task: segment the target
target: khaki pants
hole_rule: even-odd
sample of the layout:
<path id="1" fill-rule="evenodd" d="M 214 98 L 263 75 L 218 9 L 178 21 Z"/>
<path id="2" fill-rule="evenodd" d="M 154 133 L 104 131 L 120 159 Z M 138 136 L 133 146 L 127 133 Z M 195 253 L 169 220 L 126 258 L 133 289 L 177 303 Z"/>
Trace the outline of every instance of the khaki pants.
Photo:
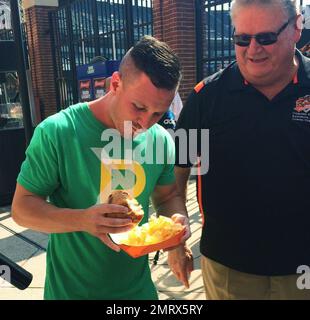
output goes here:
<path id="1" fill-rule="evenodd" d="M 310 289 L 298 289 L 296 283 L 297 279 L 300 274 L 284 276 L 262 276 L 240 272 L 225 266 L 203 256 L 201 258 L 201 266 L 204 284 L 206 295 L 206 299 L 211 300 L 293 300 L 297 299 L 310 300 Z"/>

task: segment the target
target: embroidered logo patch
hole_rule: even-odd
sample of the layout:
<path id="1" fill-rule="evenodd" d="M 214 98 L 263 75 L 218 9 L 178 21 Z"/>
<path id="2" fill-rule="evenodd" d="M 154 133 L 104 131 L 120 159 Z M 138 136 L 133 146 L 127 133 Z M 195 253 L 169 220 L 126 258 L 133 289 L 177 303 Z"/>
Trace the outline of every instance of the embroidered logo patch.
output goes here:
<path id="1" fill-rule="evenodd" d="M 310 124 L 310 95 L 306 95 L 306 96 L 298 98 L 297 102 L 296 100 L 296 105 L 293 112 L 292 116 L 292 120 L 299 121 L 309 122 Z"/>

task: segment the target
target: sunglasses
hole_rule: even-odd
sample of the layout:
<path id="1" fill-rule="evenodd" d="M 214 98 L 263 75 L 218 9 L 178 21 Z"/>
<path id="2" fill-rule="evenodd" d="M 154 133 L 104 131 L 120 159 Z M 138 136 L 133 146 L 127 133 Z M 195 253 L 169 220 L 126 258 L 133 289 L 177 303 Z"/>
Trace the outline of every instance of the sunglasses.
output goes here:
<path id="1" fill-rule="evenodd" d="M 276 32 L 267 32 L 259 33 L 254 35 L 242 34 L 238 35 L 234 34 L 233 35 L 234 44 L 242 47 L 246 47 L 250 45 L 252 37 L 253 38 L 254 38 L 258 44 L 262 45 L 263 46 L 270 45 L 276 43 L 280 34 L 289 24 L 295 17 L 289 19 L 286 23 L 282 25 L 280 29 Z"/>

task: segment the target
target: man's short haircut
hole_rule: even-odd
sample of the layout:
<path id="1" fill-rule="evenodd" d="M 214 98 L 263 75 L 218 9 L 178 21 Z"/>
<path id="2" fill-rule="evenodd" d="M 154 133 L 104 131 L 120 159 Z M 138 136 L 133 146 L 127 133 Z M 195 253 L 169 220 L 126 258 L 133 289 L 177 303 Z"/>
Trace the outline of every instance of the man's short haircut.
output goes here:
<path id="1" fill-rule="evenodd" d="M 133 76 L 135 76 L 140 72 L 145 73 L 149 78 L 155 87 L 168 90 L 172 90 L 178 87 L 181 77 L 181 69 L 179 60 L 177 56 L 167 44 L 150 36 L 143 36 L 141 40 L 132 47 L 126 54 L 122 60 L 119 68 L 120 74 L 123 79 L 129 78 L 134 80 Z"/>
<path id="2" fill-rule="evenodd" d="M 299 8 L 297 7 L 296 0 L 234 0 L 231 5 L 231 17 L 233 21 L 233 19 L 239 8 L 248 6 L 252 5 L 261 6 L 271 6 L 278 5 L 283 8 L 287 15 L 289 19 L 299 14 Z"/>

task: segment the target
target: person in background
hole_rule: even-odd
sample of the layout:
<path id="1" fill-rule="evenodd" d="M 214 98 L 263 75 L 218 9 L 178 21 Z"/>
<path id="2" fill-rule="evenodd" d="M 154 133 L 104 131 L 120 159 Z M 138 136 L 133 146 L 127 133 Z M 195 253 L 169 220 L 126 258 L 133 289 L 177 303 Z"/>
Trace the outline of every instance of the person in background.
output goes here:
<path id="1" fill-rule="evenodd" d="M 113 77 L 107 77 L 105 80 L 105 93 L 107 93 L 112 89 L 111 84 L 111 78 Z"/>
<path id="2" fill-rule="evenodd" d="M 158 123 L 166 129 L 170 129 L 175 130 L 176 122 L 183 107 L 182 101 L 178 92 L 177 92 L 169 108 L 169 109 L 163 116 Z"/>
<path id="3" fill-rule="evenodd" d="M 179 92 L 177 92 L 171 104 L 170 108 L 174 115 L 176 122 L 178 119 L 180 114 L 183 107 L 183 103 L 180 96 Z"/>

